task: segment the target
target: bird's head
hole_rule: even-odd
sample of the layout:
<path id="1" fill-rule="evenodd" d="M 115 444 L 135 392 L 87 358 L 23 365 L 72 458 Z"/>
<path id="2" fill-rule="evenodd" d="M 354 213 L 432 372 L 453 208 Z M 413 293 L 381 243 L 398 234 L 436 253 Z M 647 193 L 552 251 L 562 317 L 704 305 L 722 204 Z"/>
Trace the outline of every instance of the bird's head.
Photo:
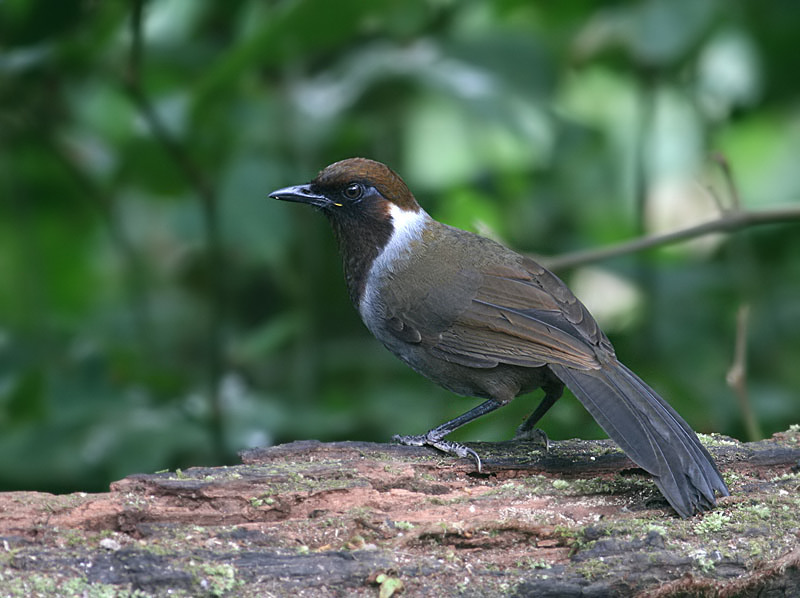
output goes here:
<path id="1" fill-rule="evenodd" d="M 382 163 L 362 158 L 351 158 L 334 163 L 323 169 L 310 183 L 283 188 L 270 193 L 270 197 L 281 200 L 305 203 L 320 209 L 333 220 L 344 218 L 382 218 L 390 219 L 392 212 L 398 209 L 407 212 L 418 212 L 420 207 L 404 182 L 395 172 Z"/>
<path id="2" fill-rule="evenodd" d="M 405 255 L 410 247 L 420 240 L 423 232 L 433 221 L 420 206 L 401 178 L 384 164 L 363 158 L 350 158 L 327 166 L 310 183 L 279 189 L 269 194 L 275 199 L 309 204 L 322 211 L 331 223 L 343 257 L 347 284 L 354 303 L 358 306 L 363 295 L 368 274 L 376 260 L 380 267 L 386 267 L 398 256 Z"/>

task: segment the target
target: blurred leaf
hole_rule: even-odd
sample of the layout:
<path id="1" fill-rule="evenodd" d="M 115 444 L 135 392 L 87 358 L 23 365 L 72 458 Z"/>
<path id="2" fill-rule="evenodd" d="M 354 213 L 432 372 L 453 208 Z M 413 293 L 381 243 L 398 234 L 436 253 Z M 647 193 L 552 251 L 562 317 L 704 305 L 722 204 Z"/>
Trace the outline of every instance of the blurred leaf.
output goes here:
<path id="1" fill-rule="evenodd" d="M 290 314 L 269 322 L 251 331 L 242 340 L 237 351 L 240 359 L 264 358 L 285 346 L 293 337 L 304 323 L 302 314 Z"/>
<path id="2" fill-rule="evenodd" d="M 0 5 L 0 37 L 4 44 L 23 45 L 35 43 L 45 38 L 61 34 L 75 26 L 87 16 L 86 3 L 79 0 L 65 0 L 55 3 L 44 0 L 4 0 Z"/>
<path id="3" fill-rule="evenodd" d="M 490 73 L 515 93 L 524 95 L 529 101 L 547 98 L 554 90 L 556 75 L 553 60 L 539 44 L 537 38 L 524 31 L 495 31 L 474 32 L 448 41 L 444 47 L 447 55 L 473 67 L 477 67 L 486 73 Z"/>
<path id="4" fill-rule="evenodd" d="M 22 373 L 15 379 L 6 383 L 9 388 L 0 394 L 0 406 L 2 406 L 2 413 L 0 417 L 0 421 L 5 424 L 13 422 L 17 424 L 42 420 L 47 412 L 44 375 L 42 371 L 32 369 Z"/>
<path id="5" fill-rule="evenodd" d="M 707 34 L 718 11 L 717 1 L 696 2 L 692 0 L 646 0 L 642 2 L 633 2 L 598 12 L 578 39 L 578 54 L 584 57 L 590 56 L 618 46 L 624 49 L 636 65 L 655 67 L 672 67 L 686 58 L 688 53 L 698 45 L 703 35 Z"/>

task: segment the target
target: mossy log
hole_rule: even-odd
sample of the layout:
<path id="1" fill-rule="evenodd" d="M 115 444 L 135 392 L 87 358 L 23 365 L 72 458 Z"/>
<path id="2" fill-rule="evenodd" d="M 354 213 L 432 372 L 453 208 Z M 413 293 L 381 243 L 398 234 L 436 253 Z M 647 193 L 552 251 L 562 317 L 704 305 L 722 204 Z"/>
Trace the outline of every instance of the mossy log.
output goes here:
<path id="1" fill-rule="evenodd" d="M 799 596 L 800 588 L 800 426 L 765 441 L 744 444 L 718 436 L 701 437 L 717 461 L 733 493 L 716 510 L 686 521 L 676 517 L 651 481 L 609 441 L 560 441 L 546 451 L 528 442 L 470 443 L 485 461 L 481 474 L 470 461 L 458 461 L 429 449 L 357 442 L 325 443 L 305 441 L 242 453 L 243 465 L 131 476 L 111 485 L 110 493 L 57 496 L 32 492 L 0 493 L 0 596 L 392 596 L 403 592 L 409 596 Z"/>

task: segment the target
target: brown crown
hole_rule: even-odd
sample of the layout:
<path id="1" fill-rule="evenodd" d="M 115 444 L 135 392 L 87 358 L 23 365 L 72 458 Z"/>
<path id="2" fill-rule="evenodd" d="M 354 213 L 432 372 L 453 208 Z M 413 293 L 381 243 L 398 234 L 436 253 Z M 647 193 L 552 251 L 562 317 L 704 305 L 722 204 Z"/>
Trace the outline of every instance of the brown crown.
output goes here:
<path id="1" fill-rule="evenodd" d="M 347 186 L 349 183 L 356 182 L 375 187 L 385 199 L 406 210 L 417 211 L 419 206 L 413 195 L 399 175 L 382 163 L 364 158 L 350 158 L 332 164 L 323 169 L 312 182 L 313 185 L 328 189 Z"/>

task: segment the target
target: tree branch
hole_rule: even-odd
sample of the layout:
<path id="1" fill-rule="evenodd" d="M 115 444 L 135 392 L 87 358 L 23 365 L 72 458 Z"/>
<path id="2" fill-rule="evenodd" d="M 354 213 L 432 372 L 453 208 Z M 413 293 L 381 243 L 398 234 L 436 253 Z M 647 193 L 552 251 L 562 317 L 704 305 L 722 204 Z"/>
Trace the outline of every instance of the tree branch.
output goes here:
<path id="1" fill-rule="evenodd" d="M 716 219 L 688 228 L 663 234 L 646 236 L 641 238 L 597 249 L 578 251 L 550 258 L 536 258 L 551 270 L 561 270 L 596 262 L 653 248 L 673 244 L 713 233 L 730 232 L 759 225 L 800 222 L 800 205 L 788 206 L 756 211 L 738 210 L 729 210 L 724 212 Z"/>

